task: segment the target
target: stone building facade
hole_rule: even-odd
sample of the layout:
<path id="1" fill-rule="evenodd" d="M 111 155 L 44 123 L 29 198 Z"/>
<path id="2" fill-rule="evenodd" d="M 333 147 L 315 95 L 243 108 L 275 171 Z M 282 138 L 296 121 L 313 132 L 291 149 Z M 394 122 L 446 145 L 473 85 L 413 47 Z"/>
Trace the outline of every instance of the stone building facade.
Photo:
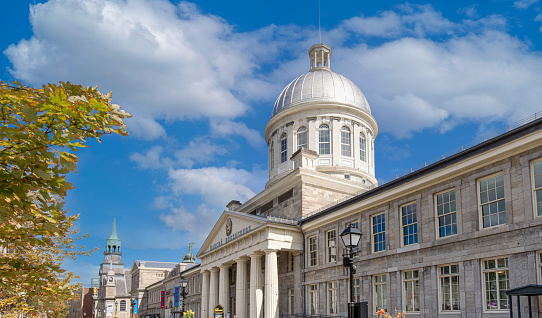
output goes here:
<path id="1" fill-rule="evenodd" d="M 278 318 L 297 314 L 347 317 L 349 273 L 342 265 L 343 246 L 339 235 L 348 226 L 358 227 L 364 235 L 355 255 L 354 298 L 368 303 L 370 313 L 380 309 L 406 311 L 409 317 L 507 317 L 510 304 L 505 296 L 505 290 L 525 285 L 541 283 L 542 257 L 542 118 L 534 117 L 515 128 L 388 183 L 378 185 L 374 173 L 374 144 L 378 128 L 363 94 L 352 82 L 330 69 L 331 48 L 320 43 L 309 50 L 311 70 L 290 83 L 279 96 L 264 134 L 269 146 L 269 181 L 264 190 L 246 202 L 231 201 L 197 253 L 202 265 L 182 273 L 200 281 L 186 305 L 200 307 L 197 317 L 211 318 L 214 307 L 219 304 L 229 313 L 239 318 Z M 537 313 L 542 309 L 536 298 L 532 305 Z M 522 304 L 521 311 L 527 313 L 526 304 Z"/>

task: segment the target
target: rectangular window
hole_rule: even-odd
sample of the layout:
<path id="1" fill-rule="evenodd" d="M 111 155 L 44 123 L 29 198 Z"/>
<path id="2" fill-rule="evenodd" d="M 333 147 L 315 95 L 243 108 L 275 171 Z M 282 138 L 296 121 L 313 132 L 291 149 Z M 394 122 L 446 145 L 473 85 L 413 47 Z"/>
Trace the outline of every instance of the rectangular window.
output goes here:
<path id="1" fill-rule="evenodd" d="M 309 285 L 309 311 L 311 315 L 316 315 L 318 312 L 318 291 L 316 283 L 311 285 Z"/>
<path id="2" fill-rule="evenodd" d="M 501 174 L 490 177 L 479 181 L 480 204 L 483 228 L 487 228 L 507 223 L 506 222 L 505 202 L 504 195 L 504 177 L 502 172 Z"/>
<path id="3" fill-rule="evenodd" d="M 485 300 L 485 310 L 501 310 L 508 309 L 508 298 L 505 291 L 509 289 L 509 282 L 508 259 L 507 257 L 488 259 L 483 261 L 484 290 Z"/>
<path id="4" fill-rule="evenodd" d="M 403 274 L 404 300 L 404 310 L 408 312 L 419 312 L 420 308 L 419 303 L 420 305 L 419 284 L 419 270 L 412 270 L 410 271 L 404 271 Z"/>
<path id="5" fill-rule="evenodd" d="M 535 216 L 542 216 L 542 160 L 537 160 L 539 161 L 534 162 L 532 167 L 533 175 L 533 187 L 534 191 L 533 195 L 535 208 L 534 206 Z"/>
<path id="6" fill-rule="evenodd" d="M 403 240 L 403 246 L 405 246 L 418 243 L 417 218 L 417 214 L 416 203 L 410 203 L 412 204 L 405 205 L 401 207 L 402 230 Z"/>
<path id="7" fill-rule="evenodd" d="M 319 128 L 319 154 L 330 154 L 330 137 L 329 126 L 325 125 L 321 125 Z"/>
<path id="8" fill-rule="evenodd" d="M 337 282 L 335 281 L 333 282 L 329 282 L 327 283 L 328 287 L 328 314 L 337 314 L 338 310 L 337 309 Z"/>
<path id="9" fill-rule="evenodd" d="M 381 274 L 383 275 L 375 275 L 373 279 L 374 281 L 374 295 L 375 311 L 377 311 L 381 309 L 387 310 L 386 302 L 387 298 L 387 278 L 386 274 Z"/>
<path id="10" fill-rule="evenodd" d="M 290 315 L 294 315 L 294 301 L 295 299 L 294 288 L 290 288 L 289 290 L 288 288 L 289 302 L 289 313 Z"/>
<path id="11" fill-rule="evenodd" d="M 314 266 L 317 265 L 317 241 L 316 236 L 312 236 L 308 238 L 309 244 L 309 262 L 310 266 Z"/>
<path id="12" fill-rule="evenodd" d="M 359 278 L 354 278 L 354 299 L 356 302 L 360 302 L 360 293 L 361 289 L 360 278 L 358 277 Z"/>
<path id="13" fill-rule="evenodd" d="M 456 263 L 452 265 L 439 266 L 440 297 L 440 311 L 460 311 L 460 300 L 459 277 L 459 267 Z"/>
<path id="14" fill-rule="evenodd" d="M 386 249 L 385 224 L 385 214 L 381 213 L 372 217 L 372 230 L 373 248 L 373 252 L 383 251 Z"/>
<path id="15" fill-rule="evenodd" d="M 542 284 L 542 252 L 538 252 L 538 280 L 539 284 Z"/>
<path id="16" fill-rule="evenodd" d="M 294 270 L 294 257 L 293 252 L 289 252 L 288 255 L 288 272 L 293 272 Z"/>
<path id="17" fill-rule="evenodd" d="M 440 238 L 449 236 L 457 234 L 456 206 L 455 189 L 454 189 L 436 195 L 436 207 L 438 222 L 438 234 Z"/>
<path id="18" fill-rule="evenodd" d="M 287 138 L 286 134 L 282 134 L 284 135 L 281 138 L 281 161 L 280 161 L 281 163 L 286 162 L 287 158 Z"/>
<path id="19" fill-rule="evenodd" d="M 336 230 L 331 230 L 326 232 L 327 252 L 327 260 L 329 263 L 334 262 L 336 262 Z"/>
<path id="20" fill-rule="evenodd" d="M 366 161 L 366 143 L 365 138 L 362 134 L 360 137 L 360 160 L 364 162 Z"/>
<path id="21" fill-rule="evenodd" d="M 351 149 L 350 132 L 349 128 L 343 126 L 341 129 L 341 155 L 344 156 L 351 156 Z"/>

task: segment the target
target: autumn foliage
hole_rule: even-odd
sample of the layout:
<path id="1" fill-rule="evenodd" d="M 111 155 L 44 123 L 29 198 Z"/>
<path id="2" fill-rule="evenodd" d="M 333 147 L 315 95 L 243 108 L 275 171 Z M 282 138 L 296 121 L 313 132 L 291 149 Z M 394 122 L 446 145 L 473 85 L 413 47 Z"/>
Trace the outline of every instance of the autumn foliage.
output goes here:
<path id="1" fill-rule="evenodd" d="M 28 87 L 17 82 L 7 83 L 0 81 L 0 297 L 0 317 L 31 316 L 36 315 L 54 317 L 59 317 L 65 309 L 65 304 L 78 286 L 70 283 L 75 275 L 62 268 L 62 261 L 89 253 L 84 247 L 77 244 L 78 236 L 72 226 L 79 216 L 69 216 L 63 205 L 68 191 L 74 187 L 65 179 L 69 173 L 77 170 L 77 148 L 86 147 L 85 142 L 90 139 L 100 140 L 103 134 L 113 134 L 127 135 L 123 119 L 131 116 L 111 102 L 111 93 L 103 95 L 95 88 L 87 88 L 69 83 L 49 84 L 39 88 Z"/>

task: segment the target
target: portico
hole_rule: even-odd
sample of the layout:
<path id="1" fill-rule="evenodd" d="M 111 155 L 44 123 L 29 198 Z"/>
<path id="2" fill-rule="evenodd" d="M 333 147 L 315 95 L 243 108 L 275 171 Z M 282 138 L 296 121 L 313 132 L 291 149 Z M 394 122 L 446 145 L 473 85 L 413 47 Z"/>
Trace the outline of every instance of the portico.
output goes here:
<path id="1" fill-rule="evenodd" d="M 239 318 L 249 317 L 254 318 L 279 318 L 279 274 L 278 261 L 279 253 L 286 251 L 299 253 L 302 249 L 302 234 L 296 225 L 296 221 L 271 217 L 259 216 L 225 210 L 203 245 L 197 256 L 201 259 L 202 285 L 202 293 L 201 312 L 203 318 L 213 318 L 213 308 L 219 304 L 224 307 L 224 312 L 234 314 Z M 300 286 L 296 287 L 301 294 Z"/>

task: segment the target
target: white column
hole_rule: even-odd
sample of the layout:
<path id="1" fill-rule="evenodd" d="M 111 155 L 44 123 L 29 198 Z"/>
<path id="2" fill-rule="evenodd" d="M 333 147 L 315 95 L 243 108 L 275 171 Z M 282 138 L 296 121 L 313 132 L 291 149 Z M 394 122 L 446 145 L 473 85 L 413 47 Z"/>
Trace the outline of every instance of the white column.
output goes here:
<path id="1" fill-rule="evenodd" d="M 208 305 L 209 310 L 208 317 L 210 318 L 212 317 L 214 312 L 214 308 L 218 303 L 218 289 L 219 285 L 218 276 L 218 268 L 212 268 L 210 271 L 210 278 L 209 307 Z"/>
<path id="2" fill-rule="evenodd" d="M 243 257 L 237 260 L 236 283 L 236 317 L 248 317 L 247 312 L 247 302 L 246 293 L 247 275 L 246 264 L 248 259 Z"/>
<path id="3" fill-rule="evenodd" d="M 230 313 L 229 302 L 229 271 L 230 265 L 226 265 L 224 264 L 219 267 L 220 268 L 219 277 L 219 303 L 223 306 L 225 315 L 225 317 L 229 311 Z"/>
<path id="4" fill-rule="evenodd" d="M 264 318 L 278 318 L 279 311 L 278 310 L 278 275 L 277 254 L 277 250 L 265 250 L 266 255 L 265 264 L 265 292 L 264 290 L 265 298 L 265 305 Z"/>
<path id="5" fill-rule="evenodd" d="M 208 313 L 209 305 L 209 294 L 210 272 L 206 270 L 202 272 L 202 286 L 201 307 L 201 317 L 204 318 L 209 318 L 209 311 Z"/>
<path id="6" fill-rule="evenodd" d="M 262 318 L 262 312 L 263 292 L 261 288 L 261 254 L 251 254 L 250 283 L 250 318 Z M 243 318 L 240 315 L 239 318 Z"/>

